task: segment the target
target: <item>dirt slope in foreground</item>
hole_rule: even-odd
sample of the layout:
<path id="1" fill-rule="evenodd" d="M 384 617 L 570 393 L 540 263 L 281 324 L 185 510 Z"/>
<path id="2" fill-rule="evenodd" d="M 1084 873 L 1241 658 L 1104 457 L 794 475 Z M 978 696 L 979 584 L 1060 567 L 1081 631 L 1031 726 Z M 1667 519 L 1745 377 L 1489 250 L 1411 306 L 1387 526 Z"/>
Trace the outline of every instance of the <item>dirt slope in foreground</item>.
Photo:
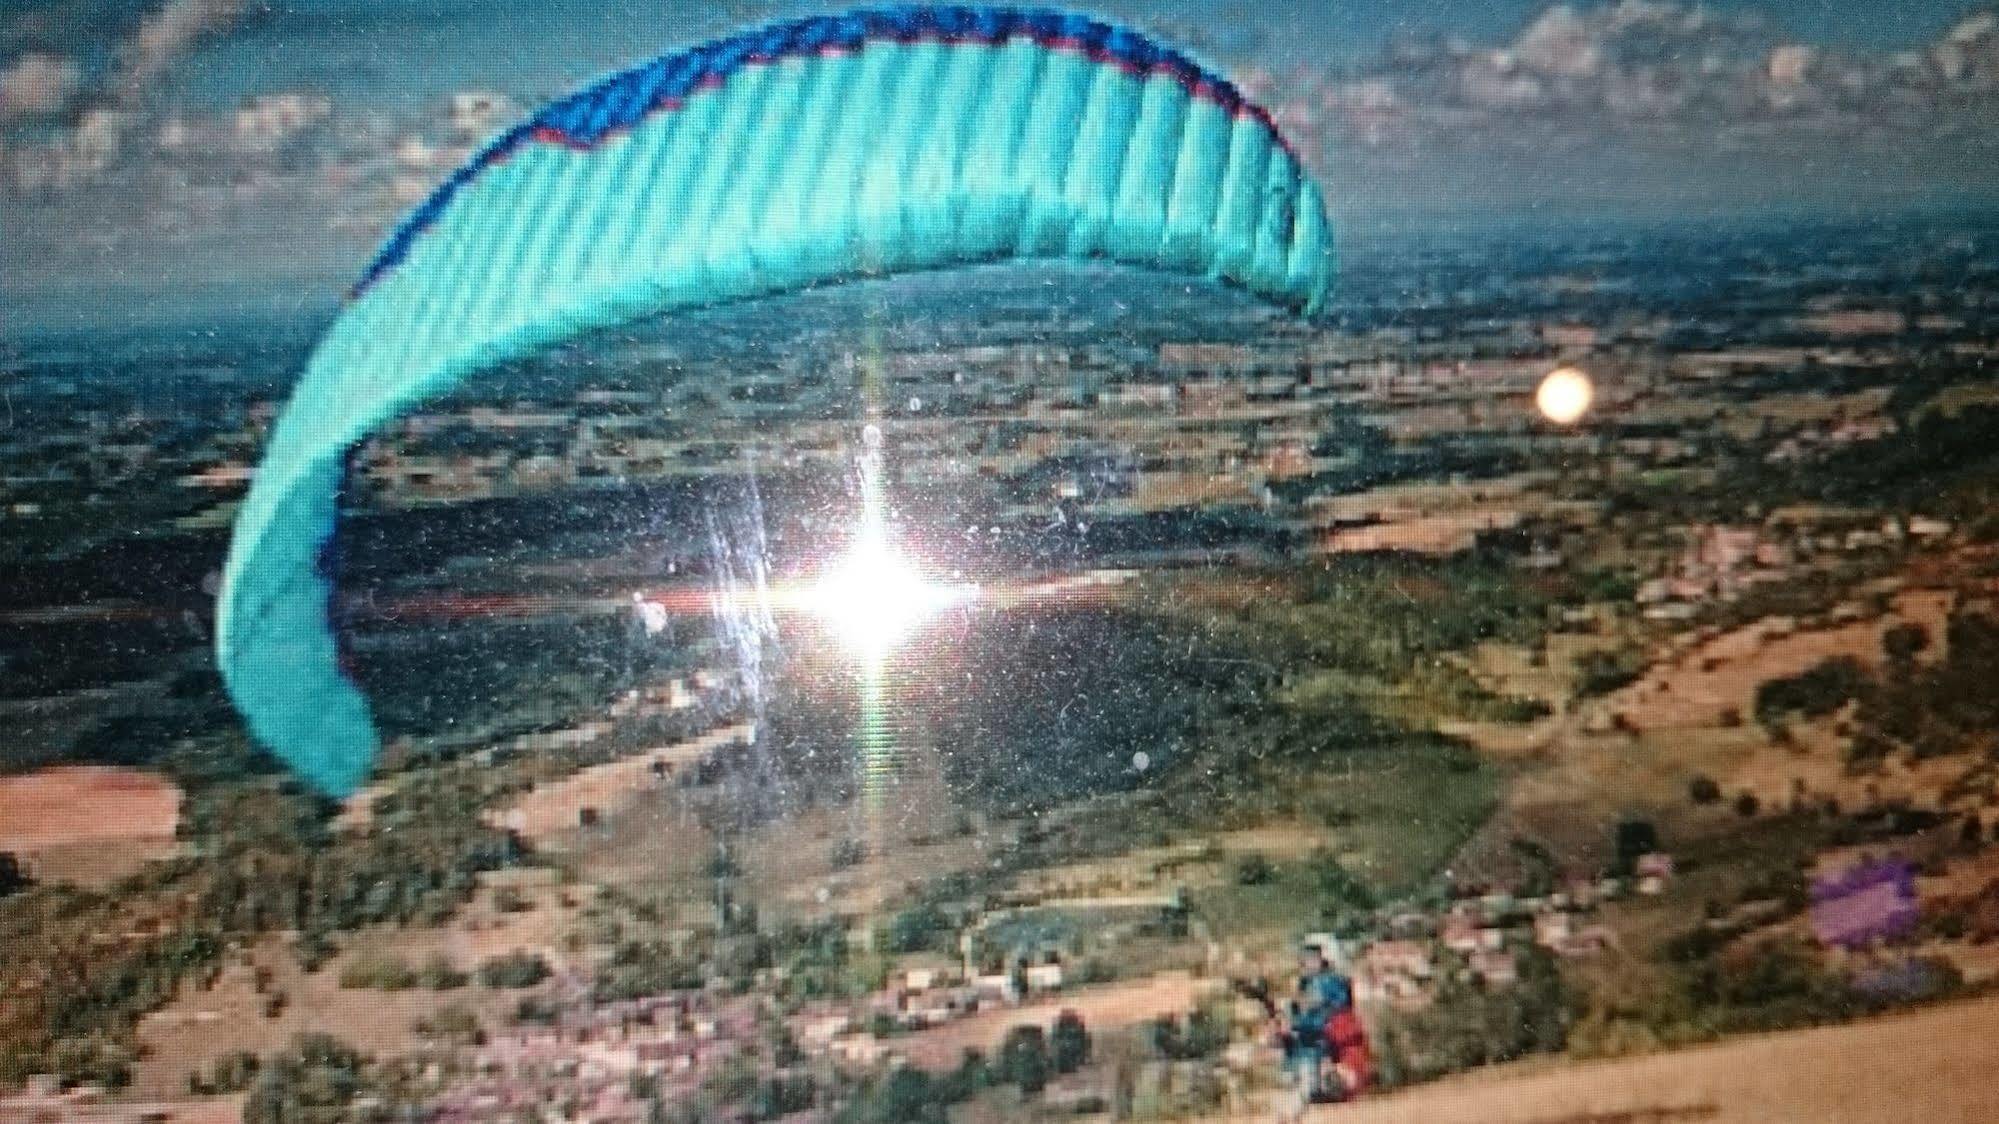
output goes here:
<path id="1" fill-rule="evenodd" d="M 1486 1071 L 1401 1094 L 1323 1110 L 1312 1119 L 1341 1124 L 1477 1122 L 1481 1124 L 1637 1124 L 1641 1122 L 1822 1122 L 1844 1124 L 1988 1124 L 1999 1116 L 1999 999 L 1988 998 L 1852 1025 L 1744 1038 L 1695 1049 L 1631 1059 L 1571 1065 L 1528 1063 Z"/>

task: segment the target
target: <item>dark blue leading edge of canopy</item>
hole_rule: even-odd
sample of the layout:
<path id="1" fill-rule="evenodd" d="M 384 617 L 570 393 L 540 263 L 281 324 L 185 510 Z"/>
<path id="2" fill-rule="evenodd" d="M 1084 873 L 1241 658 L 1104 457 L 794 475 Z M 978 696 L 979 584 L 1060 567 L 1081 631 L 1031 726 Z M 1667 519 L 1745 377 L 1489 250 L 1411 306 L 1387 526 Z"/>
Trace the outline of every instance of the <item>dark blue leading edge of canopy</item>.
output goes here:
<path id="1" fill-rule="evenodd" d="M 404 260 L 418 237 L 434 224 L 460 190 L 488 168 L 505 160 L 526 143 L 546 143 L 587 150 L 660 111 L 672 110 L 696 90 L 718 86 L 746 66 L 767 64 L 793 58 L 852 51 L 877 42 L 919 42 L 995 46 L 1020 38 L 1049 49 L 1070 50 L 1139 75 L 1164 74 L 1232 113 L 1245 112 L 1267 121 L 1264 111 L 1246 101 L 1232 83 L 1188 58 L 1137 33 L 1076 14 L 1043 9 L 954 6 L 905 6 L 807 18 L 761 28 L 663 56 L 616 74 L 553 103 L 494 139 L 451 175 L 396 228 L 349 295 L 357 297 Z"/>

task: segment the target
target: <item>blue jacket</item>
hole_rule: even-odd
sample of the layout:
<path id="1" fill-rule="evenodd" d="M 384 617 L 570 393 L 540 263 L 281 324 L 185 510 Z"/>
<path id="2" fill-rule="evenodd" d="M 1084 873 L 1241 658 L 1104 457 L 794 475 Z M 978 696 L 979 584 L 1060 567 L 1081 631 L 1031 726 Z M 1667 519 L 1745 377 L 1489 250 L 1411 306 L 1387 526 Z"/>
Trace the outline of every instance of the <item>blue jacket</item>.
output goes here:
<path id="1" fill-rule="evenodd" d="M 1322 1042 L 1326 1025 L 1335 1014 L 1350 1007 L 1352 1003 L 1351 985 L 1347 978 L 1331 971 L 1300 977 L 1296 997 L 1293 1002 L 1292 1031 L 1301 1046 L 1316 1046 Z"/>

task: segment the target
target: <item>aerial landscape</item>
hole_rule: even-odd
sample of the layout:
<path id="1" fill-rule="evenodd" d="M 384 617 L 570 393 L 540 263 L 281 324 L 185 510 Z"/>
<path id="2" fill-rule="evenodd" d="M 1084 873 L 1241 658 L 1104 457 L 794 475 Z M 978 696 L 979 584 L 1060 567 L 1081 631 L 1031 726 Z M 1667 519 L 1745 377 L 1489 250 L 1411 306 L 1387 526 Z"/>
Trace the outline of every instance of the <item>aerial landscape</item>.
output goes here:
<path id="1" fill-rule="evenodd" d="M 367 719 L 356 782 L 301 762 L 295 730 L 336 740 L 346 714 L 225 608 L 268 589 L 242 529 L 329 340 L 455 251 L 425 198 L 480 182 L 452 169 L 528 143 L 495 177 L 588 150 L 506 127 L 594 74 L 819 4 L 693 5 L 613 35 L 585 6 L 458 5 L 435 27 L 384 4 L 50 3 L 0 14 L 0 845 L 0 1122 L 1324 1120 L 1586 1122 L 1995 1119 L 1989 1045 L 1999 1024 L 1999 158 L 1999 11 L 1924 0 L 1893 21 L 1824 4 L 1328 5 L 1110 5 L 1102 12 L 1231 72 L 1324 199 L 1336 249 L 1323 304 L 1297 265 L 1257 278 L 1158 266 L 1114 250 L 883 266 L 602 320 L 507 352 L 341 439 L 303 606 Z M 1345 1023 L 1306 1047 L 1298 997 L 1337 978 Z M 448 330 L 481 331 L 478 299 L 438 300 Z M 441 37 L 474 56 L 398 80 Z"/>

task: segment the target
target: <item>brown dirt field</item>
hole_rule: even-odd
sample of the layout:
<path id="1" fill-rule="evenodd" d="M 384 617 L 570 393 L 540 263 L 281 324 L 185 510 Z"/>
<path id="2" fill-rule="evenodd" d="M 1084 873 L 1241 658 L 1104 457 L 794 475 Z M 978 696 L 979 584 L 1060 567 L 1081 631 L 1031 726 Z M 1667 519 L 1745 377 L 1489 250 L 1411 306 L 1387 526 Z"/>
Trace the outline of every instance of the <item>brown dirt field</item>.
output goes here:
<path id="1" fill-rule="evenodd" d="M 168 857 L 178 848 L 174 835 L 183 797 L 178 788 L 157 775 L 130 769 L 98 766 L 64 766 L 0 779 L 0 849 L 21 854 L 38 877 L 103 886 L 135 871 L 152 859 Z"/>
<path id="2" fill-rule="evenodd" d="M 506 810 L 490 814 L 494 823 L 514 828 L 536 845 L 576 830 L 582 809 L 595 808 L 606 818 L 637 804 L 643 793 L 661 784 L 652 774 L 653 763 L 660 762 L 675 770 L 686 767 L 714 750 L 748 738 L 752 727 L 734 724 L 691 739 L 582 770 L 558 782 L 540 786 Z"/>
<path id="3" fill-rule="evenodd" d="M 1930 630 L 1934 659 L 1954 597 L 1948 591 L 1918 590 L 1897 595 L 1893 612 L 1876 619 L 1831 628 L 1790 632 L 1764 621 L 1689 645 L 1654 664 L 1639 681 L 1614 694 L 1535 723 L 1517 726 L 1488 723 L 1449 723 L 1440 728 L 1466 739 L 1494 760 L 1528 766 L 1508 786 L 1499 812 L 1460 853 L 1454 866 L 1462 872 L 1488 876 L 1512 869 L 1505 842 L 1517 833 L 1539 839 L 1567 861 L 1601 860 L 1607 826 L 1618 815 L 1639 811 L 1711 830 L 1727 820 L 1689 807 L 1685 785 L 1698 772 L 1718 779 L 1726 796 L 1752 791 L 1769 808 L 1788 806 L 1795 780 L 1803 780 L 1811 794 L 1836 796 L 1848 807 L 1863 803 L 1870 785 L 1884 798 L 1905 797 L 1925 806 L 1966 767 L 1962 761 L 1941 758 L 1912 770 L 1893 764 L 1880 778 L 1848 777 L 1832 719 L 1793 726 L 1794 747 L 1777 746 L 1751 718 L 1756 688 L 1769 678 L 1799 673 L 1826 658 L 1845 654 L 1878 665 L 1882 633 L 1900 621 L 1915 621 Z M 1633 733 L 1597 732 L 1591 716 L 1623 712 Z M 1480 667 L 1489 677 L 1508 671 L 1505 653 L 1484 653 Z M 1746 721 L 1725 727 L 1723 715 L 1734 708 Z"/>
<path id="4" fill-rule="evenodd" d="M 966 1048 L 978 1048 L 993 1056 L 1009 1028 L 1032 1023 L 1048 1028 L 1063 1011 L 1076 1011 L 1093 1033 L 1133 1026 L 1162 1014 L 1184 1014 L 1222 985 L 1217 980 L 1197 978 L 1186 972 L 1166 972 L 1142 980 L 1084 989 L 1035 1001 L 1013 1009 L 983 1012 L 948 1025 L 889 1040 L 889 1046 L 919 1068 L 944 1069 L 957 1066 Z"/>
<path id="5" fill-rule="evenodd" d="M 1918 1118 L 1926 1124 L 1984 1124 L 1999 1117 L 1999 1084 L 1991 1081 L 1992 1043 L 1999 1034 L 1999 998 L 1987 998 L 1858 1024 L 1743 1038 L 1669 1054 L 1579 1064 L 1539 1061 L 1494 1068 L 1405 1092 L 1320 1110 L 1312 1118 L 1343 1124 L 1476 1122 L 1480 1124 L 1603 1124 L 1682 1119 L 1717 1123 L 1795 1121 L 1831 1124 L 1898 1124 Z"/>
<path id="6" fill-rule="evenodd" d="M 1936 807 L 1939 795 L 1961 777 L 1972 764 L 1966 757 L 1945 756 L 1909 764 L 1899 760 L 1888 762 L 1878 775 L 1856 775 L 1846 772 L 1844 749 L 1847 739 L 1836 735 L 1829 721 L 1795 725 L 1790 729 L 1795 748 L 1764 744 L 1743 757 L 1727 770 L 1714 773 L 1729 793 L 1742 790 L 1753 792 L 1766 804 L 1781 807 L 1791 803 L 1794 781 L 1802 781 L 1811 797 L 1835 797 L 1844 808 L 1864 807 L 1871 791 L 1883 800 L 1906 800 L 1920 807 Z"/>
<path id="7" fill-rule="evenodd" d="M 958 835 L 951 831 L 955 810 L 936 752 L 911 750 L 873 780 L 871 791 L 848 803 L 815 805 L 787 812 L 733 840 L 734 857 L 744 874 L 736 890 L 769 917 L 811 920 L 835 914 L 875 915 L 915 884 L 989 862 L 987 834 Z M 698 810 L 712 790 L 684 789 L 669 784 L 640 790 L 596 829 L 579 830 L 559 811 L 546 822 L 567 819 L 568 827 L 535 841 L 545 851 L 570 854 L 582 879 L 654 899 L 682 924 L 712 917 L 712 883 L 705 873 L 716 843 Z M 835 871 L 832 862 L 835 845 L 845 838 L 864 844 L 866 857 L 856 866 Z"/>
<path id="8" fill-rule="evenodd" d="M 1800 674 L 1826 659 L 1849 655 L 1872 667 L 1881 663 L 1881 638 L 1888 628 L 1907 621 L 1923 625 L 1932 639 L 1932 647 L 1925 655 L 1934 659 L 1956 596 L 1950 591 L 1920 590 L 1897 595 L 1892 611 L 1878 618 L 1831 628 L 1772 633 L 1770 622 L 1760 622 L 1717 636 L 1675 659 L 1655 664 L 1637 681 L 1607 698 L 1604 704 L 1609 711 L 1623 714 L 1630 725 L 1641 731 L 1695 728 L 1718 725 L 1724 712 L 1733 708 L 1745 721 L 1751 719 L 1756 690 L 1766 680 Z"/>
<path id="9" fill-rule="evenodd" d="M 460 971 L 473 971 L 485 959 L 519 950 L 540 952 L 560 971 L 569 961 L 559 939 L 573 924 L 578 911 L 560 904 L 565 893 L 580 904 L 590 898 L 590 888 L 544 884 L 518 888 L 537 908 L 521 913 L 500 913 L 492 908 L 490 893 L 483 892 L 449 925 L 435 929 L 378 928 L 335 937 L 342 951 L 316 973 L 304 974 L 285 940 L 268 936 L 249 949 L 251 963 L 271 969 L 273 989 L 285 992 L 289 1003 L 277 1019 L 264 1018 L 250 969 L 231 965 L 211 991 L 185 988 L 171 1003 L 142 1019 L 137 1036 L 149 1051 L 136 1067 L 130 1095 L 142 1097 L 185 1095 L 187 1073 L 237 1049 L 268 1055 L 304 1031 L 329 1032 L 368 1052 L 391 1054 L 413 1049 L 419 1042 L 411 1027 L 417 1019 L 453 1002 L 469 1006 L 489 1026 L 503 1025 L 524 991 L 486 989 L 475 982 L 450 991 L 347 989 L 339 985 L 342 968 L 365 956 L 396 955 L 418 968 L 432 955 L 443 952 Z"/>
<path id="10" fill-rule="evenodd" d="M 1279 822 L 1248 829 L 1203 835 L 1172 846 L 1140 848 L 1118 855 L 1026 871 L 1012 881 L 1011 890 L 1052 898 L 1165 893 L 1175 888 L 1210 885 L 1226 881 L 1231 860 L 1242 855 L 1256 852 L 1279 862 L 1306 859 L 1319 849 L 1337 844 L 1335 833 L 1305 822 Z M 1194 857 L 1210 842 L 1222 853 L 1219 861 L 1197 861 Z M 1154 877 L 1150 871 L 1155 864 L 1176 863 L 1171 871 Z"/>
<path id="11" fill-rule="evenodd" d="M 1330 552 L 1368 552 L 1396 550 L 1422 554 L 1449 555 L 1469 548 L 1481 533 L 1509 529 L 1520 524 L 1521 512 L 1513 507 L 1477 507 L 1456 513 L 1416 517 L 1338 531 L 1321 539 L 1321 549 Z"/>

